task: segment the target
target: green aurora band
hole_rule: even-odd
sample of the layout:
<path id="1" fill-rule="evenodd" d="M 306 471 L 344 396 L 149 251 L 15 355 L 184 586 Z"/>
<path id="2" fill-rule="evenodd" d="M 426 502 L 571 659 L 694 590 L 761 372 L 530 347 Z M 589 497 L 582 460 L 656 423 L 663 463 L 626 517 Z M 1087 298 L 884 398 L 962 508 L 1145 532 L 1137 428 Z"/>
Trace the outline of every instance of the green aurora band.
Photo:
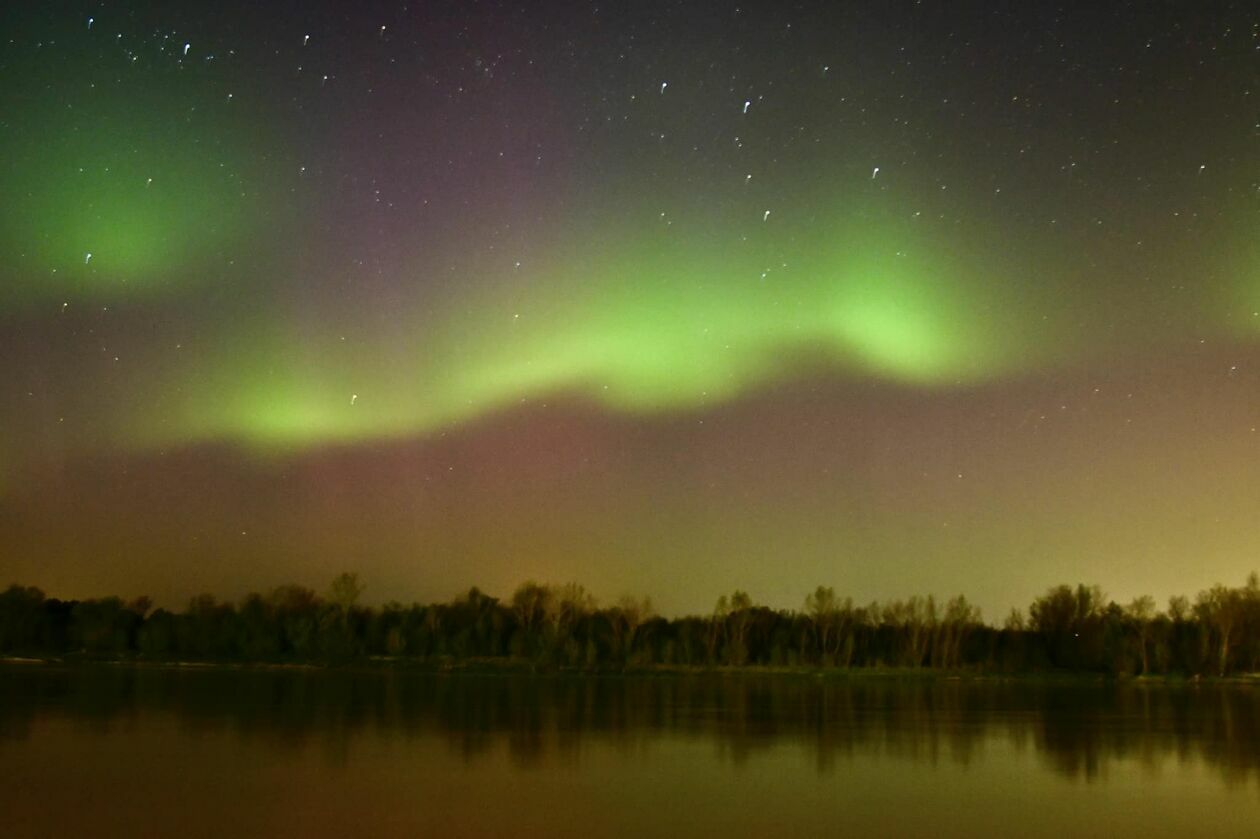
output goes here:
<path id="1" fill-rule="evenodd" d="M 970 386 L 1056 360 L 1044 348 L 1057 346 L 1025 300 L 1004 292 L 1003 278 L 968 275 L 964 265 L 922 237 L 885 234 L 869 225 L 834 234 L 826 247 L 797 233 L 795 248 L 784 248 L 770 226 L 735 249 L 694 247 L 712 237 L 653 231 L 614 248 L 593 247 L 603 258 L 494 281 L 481 298 L 399 315 L 407 329 L 358 329 L 358 339 L 244 329 L 227 343 L 236 349 L 203 369 L 176 368 L 164 390 L 174 392 L 180 383 L 203 382 L 157 412 L 127 418 L 133 443 L 148 446 L 226 438 L 266 449 L 428 434 L 500 409 L 561 393 L 577 393 L 618 412 L 642 414 L 708 408 L 771 384 L 830 368 L 918 387 Z M 775 253 L 774 267 L 767 270 L 767 253 Z"/>
<path id="2" fill-rule="evenodd" d="M 129 398 L 101 409 L 106 435 L 125 448 L 145 449 L 223 439 L 267 451 L 425 435 L 501 410 L 560 394 L 580 395 L 611 410 L 637 415 L 706 409 L 778 383 L 825 371 L 930 389 L 969 387 L 1077 361 L 1106 350 L 1107 339 L 1063 297 L 1067 285 L 1044 264 L 1006 262 L 1023 249 L 1003 240 L 1000 230 L 967 229 L 948 237 L 897 202 L 866 190 L 839 199 L 826 183 L 801 189 L 798 214 L 781 207 L 766 217 L 745 194 L 714 192 L 710 212 L 666 223 L 631 192 L 627 203 L 605 194 L 596 203 L 639 211 L 572 224 L 543 264 L 486 269 L 467 289 L 447 280 L 435 260 L 417 265 L 401 285 L 414 290 L 411 304 L 387 315 L 342 313 L 315 301 L 314 329 L 259 277 L 218 270 L 244 247 L 283 253 L 289 230 L 310 226 L 285 178 L 299 169 L 279 144 L 224 113 L 190 112 L 171 89 L 128 97 L 86 89 L 58 93 L 62 108 L 26 105 L 22 141 L 11 143 L 0 181 L 8 200 L 0 211 L 0 234 L 22 280 L 0 291 L 0 302 L 11 309 L 62 302 L 123 304 L 158 298 L 194 305 L 209 288 L 239 297 L 244 316 L 210 320 L 212 344 L 174 358 L 147 346 Z M 1252 269 L 1220 328 L 1253 336 L 1260 330 L 1260 286 Z M 273 266 L 251 254 L 252 270 L 304 277 L 317 301 L 337 280 L 281 255 Z M 432 290 L 446 285 L 459 290 L 434 300 Z M 293 241 L 316 237 L 306 228 Z M 1027 281 L 1046 271 L 1045 284 Z"/>

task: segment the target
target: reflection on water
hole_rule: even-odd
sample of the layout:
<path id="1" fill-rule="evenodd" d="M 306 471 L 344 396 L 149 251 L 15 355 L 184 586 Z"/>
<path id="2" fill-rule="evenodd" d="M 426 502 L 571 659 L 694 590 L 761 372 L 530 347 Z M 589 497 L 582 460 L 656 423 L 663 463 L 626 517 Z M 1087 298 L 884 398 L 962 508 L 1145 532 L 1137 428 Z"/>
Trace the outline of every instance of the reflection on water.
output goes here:
<path id="1" fill-rule="evenodd" d="M 226 729 L 276 748 L 299 747 L 314 739 L 325 745 L 331 759 L 345 761 L 356 733 L 367 728 L 404 737 L 422 732 L 438 733 L 467 761 L 503 740 L 514 761 L 524 767 L 564 756 L 592 738 L 629 746 L 670 733 L 713 741 L 724 759 L 739 762 L 783 739 L 801 742 L 815 755 L 818 772 L 827 772 L 837 758 L 875 752 L 935 763 L 943 759 L 966 765 L 996 735 L 1046 756 L 1052 768 L 1067 775 L 1095 778 L 1108 760 L 1154 761 L 1166 755 L 1202 757 L 1228 778 L 1242 779 L 1260 769 L 1260 692 L 1244 687 L 1055 684 L 866 678 L 839 680 L 747 675 L 702 675 L 690 677 L 591 678 L 262 670 L 188 670 L 103 667 L 77 670 L 6 668 L 0 672 L 0 738 L 26 738 L 39 714 L 59 714 L 78 719 L 103 732 L 140 714 L 170 713 L 189 729 Z"/>
<path id="2" fill-rule="evenodd" d="M 988 796 L 992 811 L 1018 816 L 1020 801 L 1063 787 L 1103 813 L 1126 805 L 1116 796 L 1161 790 L 1166 813 L 1147 802 L 1153 827 L 1172 829 L 1178 812 L 1188 818 L 1178 829 L 1204 828 L 1203 818 L 1219 818 L 1212 830 L 1228 832 L 1260 818 L 1260 692 L 1247 687 L 1048 684 L 869 678 L 844 679 L 714 674 L 683 677 L 552 677 L 374 672 L 0 667 L 0 774 L 22 772 L 33 754 L 56 754 L 59 746 L 101 749 L 126 762 L 159 729 L 165 744 L 189 748 L 171 764 L 225 759 L 197 747 L 227 748 L 246 764 L 234 770 L 249 779 L 254 759 L 277 766 L 321 764 L 320 785 L 342 776 L 432 772 L 448 781 L 457 771 L 463 793 L 497 795 L 504 778 L 538 782 L 532 794 L 548 796 L 542 778 L 576 784 L 594 777 L 623 784 L 627 808 L 636 800 L 632 790 L 688 765 L 673 788 L 690 785 L 701 812 L 710 780 L 726 795 L 753 775 L 783 786 L 782 814 L 797 830 L 826 832 L 839 818 L 863 818 L 853 827 L 912 831 L 929 825 L 946 833 L 995 827 L 979 809 L 912 815 L 862 811 L 890 785 L 902 785 L 905 798 L 967 801 L 972 795 Z M 637 819 L 644 829 L 704 833 L 703 827 L 634 812 L 617 815 L 618 795 L 573 827 L 584 833 L 617 833 Z M 473 834 L 500 828 L 492 817 L 441 823 L 404 820 L 397 825 Z M 536 800 L 539 833 L 565 829 L 544 800 Z M 829 783 L 837 813 L 802 813 Z M 60 767 L 47 764 L 26 793 L 44 795 Z M 566 787 L 562 807 L 594 807 L 587 793 Z M 733 819 L 723 830 L 750 833 L 757 819 Z M 428 802 L 425 818 L 437 818 L 443 803 Z M 378 806 L 405 807 L 385 792 Z M 56 824 L 35 816 L 27 824 L 34 829 Z M 715 818 L 742 804 L 736 795 Z M 75 770 L 66 777 L 92 778 Z M 241 829 L 262 829 L 254 820 Z"/>

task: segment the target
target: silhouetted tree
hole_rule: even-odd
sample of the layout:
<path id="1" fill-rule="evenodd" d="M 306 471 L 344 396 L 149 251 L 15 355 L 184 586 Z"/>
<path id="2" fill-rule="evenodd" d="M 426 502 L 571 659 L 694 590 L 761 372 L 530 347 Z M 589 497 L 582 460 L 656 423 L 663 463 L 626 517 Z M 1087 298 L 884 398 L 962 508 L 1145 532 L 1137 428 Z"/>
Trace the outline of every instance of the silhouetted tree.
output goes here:
<path id="1" fill-rule="evenodd" d="M 826 665 L 834 663 L 840 638 L 839 624 L 840 606 L 834 591 L 831 587 L 820 586 L 806 597 L 805 604 L 806 611 L 813 623 L 814 634 L 817 640 L 817 649 L 820 663 Z"/>
<path id="2" fill-rule="evenodd" d="M 1033 629 L 1043 636 L 1049 648 L 1052 662 L 1060 667 L 1093 669 L 1100 665 L 1102 622 L 1106 600 L 1099 587 L 1082 585 L 1074 589 L 1066 584 L 1054 587 L 1030 606 L 1030 622 Z"/>
<path id="3" fill-rule="evenodd" d="M 1134 599 L 1125 608 L 1125 614 L 1133 628 L 1141 665 L 1140 673 L 1144 675 L 1149 672 L 1149 648 L 1154 619 L 1156 615 L 1154 598 L 1144 595 Z"/>
<path id="4" fill-rule="evenodd" d="M 736 590 L 731 596 L 729 602 L 729 612 L 726 619 L 727 655 L 727 663 L 735 665 L 745 664 L 748 658 L 748 633 L 753 617 L 751 613 L 753 606 L 750 596 L 741 590 Z"/>
<path id="5" fill-rule="evenodd" d="M 330 584 L 328 601 L 345 612 L 349 612 L 357 602 L 364 589 L 355 573 L 343 572 L 336 577 Z"/>
<path id="6" fill-rule="evenodd" d="M 959 594 L 947 603 L 944 615 L 938 627 L 933 654 L 933 665 L 945 668 L 958 667 L 963 663 L 962 650 L 966 639 L 981 620 L 980 610 L 969 603 L 964 595 Z"/>
<path id="7" fill-rule="evenodd" d="M 0 652 L 19 652 L 37 649 L 40 645 L 41 626 L 45 619 L 45 594 L 37 588 L 21 586 L 14 584 L 0 595 Z"/>
<path id="8" fill-rule="evenodd" d="M 1242 591 L 1233 589 L 1217 584 L 1207 591 L 1200 593 L 1196 606 L 1196 610 L 1215 643 L 1218 674 L 1224 676 L 1228 670 L 1230 655 L 1236 632 L 1243 620 L 1245 613 L 1245 599 Z"/>
<path id="9" fill-rule="evenodd" d="M 517 646 L 517 654 L 532 655 L 537 653 L 538 637 L 550 608 L 552 593 L 549 589 L 532 581 L 527 581 L 518 587 L 512 598 L 512 609 L 522 636 Z"/>
<path id="10" fill-rule="evenodd" d="M 654 615 L 650 598 L 638 598 L 624 594 L 609 611 L 609 621 L 616 651 L 625 662 L 629 662 L 633 654 L 635 639 L 640 627 Z"/>

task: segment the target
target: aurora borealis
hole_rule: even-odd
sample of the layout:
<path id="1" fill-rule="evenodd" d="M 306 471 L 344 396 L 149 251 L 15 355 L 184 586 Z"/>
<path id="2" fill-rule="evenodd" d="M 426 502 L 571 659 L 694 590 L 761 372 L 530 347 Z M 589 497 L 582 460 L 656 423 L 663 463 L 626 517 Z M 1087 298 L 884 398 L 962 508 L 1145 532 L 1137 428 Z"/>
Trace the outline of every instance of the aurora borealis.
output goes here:
<path id="1" fill-rule="evenodd" d="M 25 4 L 3 11 L 0 83 L 0 537 L 7 576 L 68 595 L 147 592 L 174 604 L 204 589 L 230 595 L 291 580 L 317 586 L 343 568 L 360 572 L 373 599 L 445 597 L 474 583 L 501 596 L 522 579 L 581 580 L 602 597 L 645 590 L 668 612 L 702 611 L 734 584 L 773 606 L 793 606 L 819 582 L 866 601 L 916 591 L 975 595 L 991 620 L 1057 581 L 1096 581 L 1116 597 L 1196 590 L 1260 566 L 1260 11 L 1243 4 L 820 4 L 364 4 Z"/>

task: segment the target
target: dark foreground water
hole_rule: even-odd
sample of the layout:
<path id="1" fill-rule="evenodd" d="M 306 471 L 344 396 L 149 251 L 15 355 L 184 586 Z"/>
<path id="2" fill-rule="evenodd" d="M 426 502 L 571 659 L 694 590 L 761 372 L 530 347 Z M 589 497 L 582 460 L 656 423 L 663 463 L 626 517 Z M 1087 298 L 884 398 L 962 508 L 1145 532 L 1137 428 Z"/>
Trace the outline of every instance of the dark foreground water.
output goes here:
<path id="1" fill-rule="evenodd" d="M 596 678 L 97 667 L 67 669 L 0 665 L 0 834 L 7 836 L 843 836 L 1260 836 L 1260 691 L 1248 687 L 1084 685 L 754 676 Z"/>

